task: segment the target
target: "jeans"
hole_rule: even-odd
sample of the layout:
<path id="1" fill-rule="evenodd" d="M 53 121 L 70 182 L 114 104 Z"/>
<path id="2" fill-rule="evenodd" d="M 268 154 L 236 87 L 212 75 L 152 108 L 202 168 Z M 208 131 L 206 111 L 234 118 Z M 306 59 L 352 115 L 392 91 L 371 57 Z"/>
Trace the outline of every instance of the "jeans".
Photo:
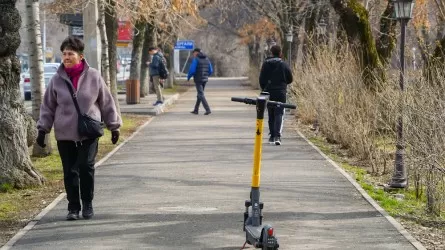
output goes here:
<path id="1" fill-rule="evenodd" d="M 93 200 L 94 190 L 95 159 L 98 151 L 98 139 L 89 139 L 81 142 L 65 141 L 57 141 L 57 145 L 62 162 L 64 174 L 64 181 L 65 189 L 67 194 L 68 206 L 68 211 L 80 211 L 81 207 L 80 198 L 83 201 L 89 202 Z M 79 189 L 80 191 L 80 197 L 79 196 Z"/>
<path id="2" fill-rule="evenodd" d="M 208 82 L 195 82 L 195 86 L 197 91 L 197 100 L 194 109 L 195 112 L 198 112 L 200 104 L 202 103 L 203 106 L 207 113 L 211 111 L 205 96 L 204 94 L 204 90 L 207 83 Z"/>

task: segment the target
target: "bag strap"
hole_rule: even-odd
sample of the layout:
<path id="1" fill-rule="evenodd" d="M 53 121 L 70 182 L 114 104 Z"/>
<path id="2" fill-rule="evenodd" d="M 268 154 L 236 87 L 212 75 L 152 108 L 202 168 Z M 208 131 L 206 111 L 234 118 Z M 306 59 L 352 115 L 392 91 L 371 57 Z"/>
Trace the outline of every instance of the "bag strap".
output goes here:
<path id="1" fill-rule="evenodd" d="M 67 81 L 65 80 L 66 85 L 68 89 L 69 90 L 72 97 L 73 102 L 76 108 L 77 112 L 79 116 L 82 115 L 77 101 L 77 95 L 74 93 L 72 85 Z"/>

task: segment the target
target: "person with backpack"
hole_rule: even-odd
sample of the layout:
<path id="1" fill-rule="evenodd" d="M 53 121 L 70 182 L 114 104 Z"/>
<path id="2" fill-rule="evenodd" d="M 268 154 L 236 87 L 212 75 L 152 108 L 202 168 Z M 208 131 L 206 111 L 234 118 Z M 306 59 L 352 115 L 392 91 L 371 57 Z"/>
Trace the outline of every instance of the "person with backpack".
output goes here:
<path id="1" fill-rule="evenodd" d="M 272 56 L 267 58 L 264 62 L 262 66 L 259 78 L 260 86 L 263 92 L 269 92 L 271 101 L 286 103 L 287 85 L 293 82 L 293 78 L 292 73 L 288 65 L 281 60 L 282 52 L 280 45 L 273 45 L 270 50 Z M 281 139 L 283 126 L 284 112 L 284 107 L 268 107 L 268 114 L 269 118 L 268 122 L 270 134 L 269 142 L 270 144 L 281 145 Z"/>
<path id="2" fill-rule="evenodd" d="M 204 94 L 205 87 L 208 81 L 209 76 L 213 73 L 212 65 L 209 59 L 199 48 L 195 48 L 193 51 L 194 60 L 193 60 L 188 73 L 187 80 L 188 82 L 192 76 L 194 79 L 195 85 L 197 92 L 197 100 L 194 109 L 191 113 L 197 115 L 199 112 L 199 107 L 201 103 L 206 111 L 203 115 L 207 115 L 211 114 L 211 110 Z"/>
<path id="3" fill-rule="evenodd" d="M 157 97 L 157 101 L 153 104 L 154 106 L 158 105 L 163 104 L 164 98 L 162 93 L 162 89 L 161 85 L 163 80 L 167 79 L 168 75 L 168 73 L 165 60 L 163 55 L 159 50 L 158 48 L 154 47 L 150 47 L 149 49 L 149 53 L 152 57 L 151 63 L 149 63 L 150 81 L 152 81 L 154 86 L 154 89 L 156 93 Z"/>

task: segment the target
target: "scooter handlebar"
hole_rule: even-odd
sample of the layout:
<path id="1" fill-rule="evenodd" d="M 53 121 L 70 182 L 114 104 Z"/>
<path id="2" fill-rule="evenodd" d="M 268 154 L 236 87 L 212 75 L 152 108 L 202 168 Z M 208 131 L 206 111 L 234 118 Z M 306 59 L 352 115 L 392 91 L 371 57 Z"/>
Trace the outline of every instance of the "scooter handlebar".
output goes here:
<path id="1" fill-rule="evenodd" d="M 231 101 L 245 103 L 245 104 L 256 105 L 256 99 L 254 99 L 243 97 L 233 97 L 232 96 Z M 289 104 L 278 102 L 272 101 L 268 101 L 267 104 L 268 106 L 281 107 L 292 109 L 296 109 L 296 105 Z"/>
<path id="2" fill-rule="evenodd" d="M 268 101 L 267 105 L 270 106 L 278 107 L 280 106 L 286 108 L 292 109 L 296 109 L 296 105 L 295 105 L 284 103 L 272 101 Z"/>
<path id="3" fill-rule="evenodd" d="M 256 100 L 254 99 L 242 97 L 233 97 L 232 96 L 231 101 L 245 103 L 245 104 L 256 105 Z"/>

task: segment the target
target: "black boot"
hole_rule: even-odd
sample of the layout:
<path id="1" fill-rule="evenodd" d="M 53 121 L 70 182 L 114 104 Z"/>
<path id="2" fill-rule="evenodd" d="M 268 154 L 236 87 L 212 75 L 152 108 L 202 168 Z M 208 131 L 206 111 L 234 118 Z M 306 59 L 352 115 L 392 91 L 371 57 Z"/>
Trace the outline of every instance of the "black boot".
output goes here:
<path id="1" fill-rule="evenodd" d="M 94 214 L 92 203 L 91 201 L 83 201 L 82 211 L 82 215 L 84 219 L 90 219 Z"/>
<path id="2" fill-rule="evenodd" d="M 70 210 L 66 218 L 66 219 L 70 221 L 73 220 L 78 220 L 79 218 L 79 211 L 77 210 Z"/>

